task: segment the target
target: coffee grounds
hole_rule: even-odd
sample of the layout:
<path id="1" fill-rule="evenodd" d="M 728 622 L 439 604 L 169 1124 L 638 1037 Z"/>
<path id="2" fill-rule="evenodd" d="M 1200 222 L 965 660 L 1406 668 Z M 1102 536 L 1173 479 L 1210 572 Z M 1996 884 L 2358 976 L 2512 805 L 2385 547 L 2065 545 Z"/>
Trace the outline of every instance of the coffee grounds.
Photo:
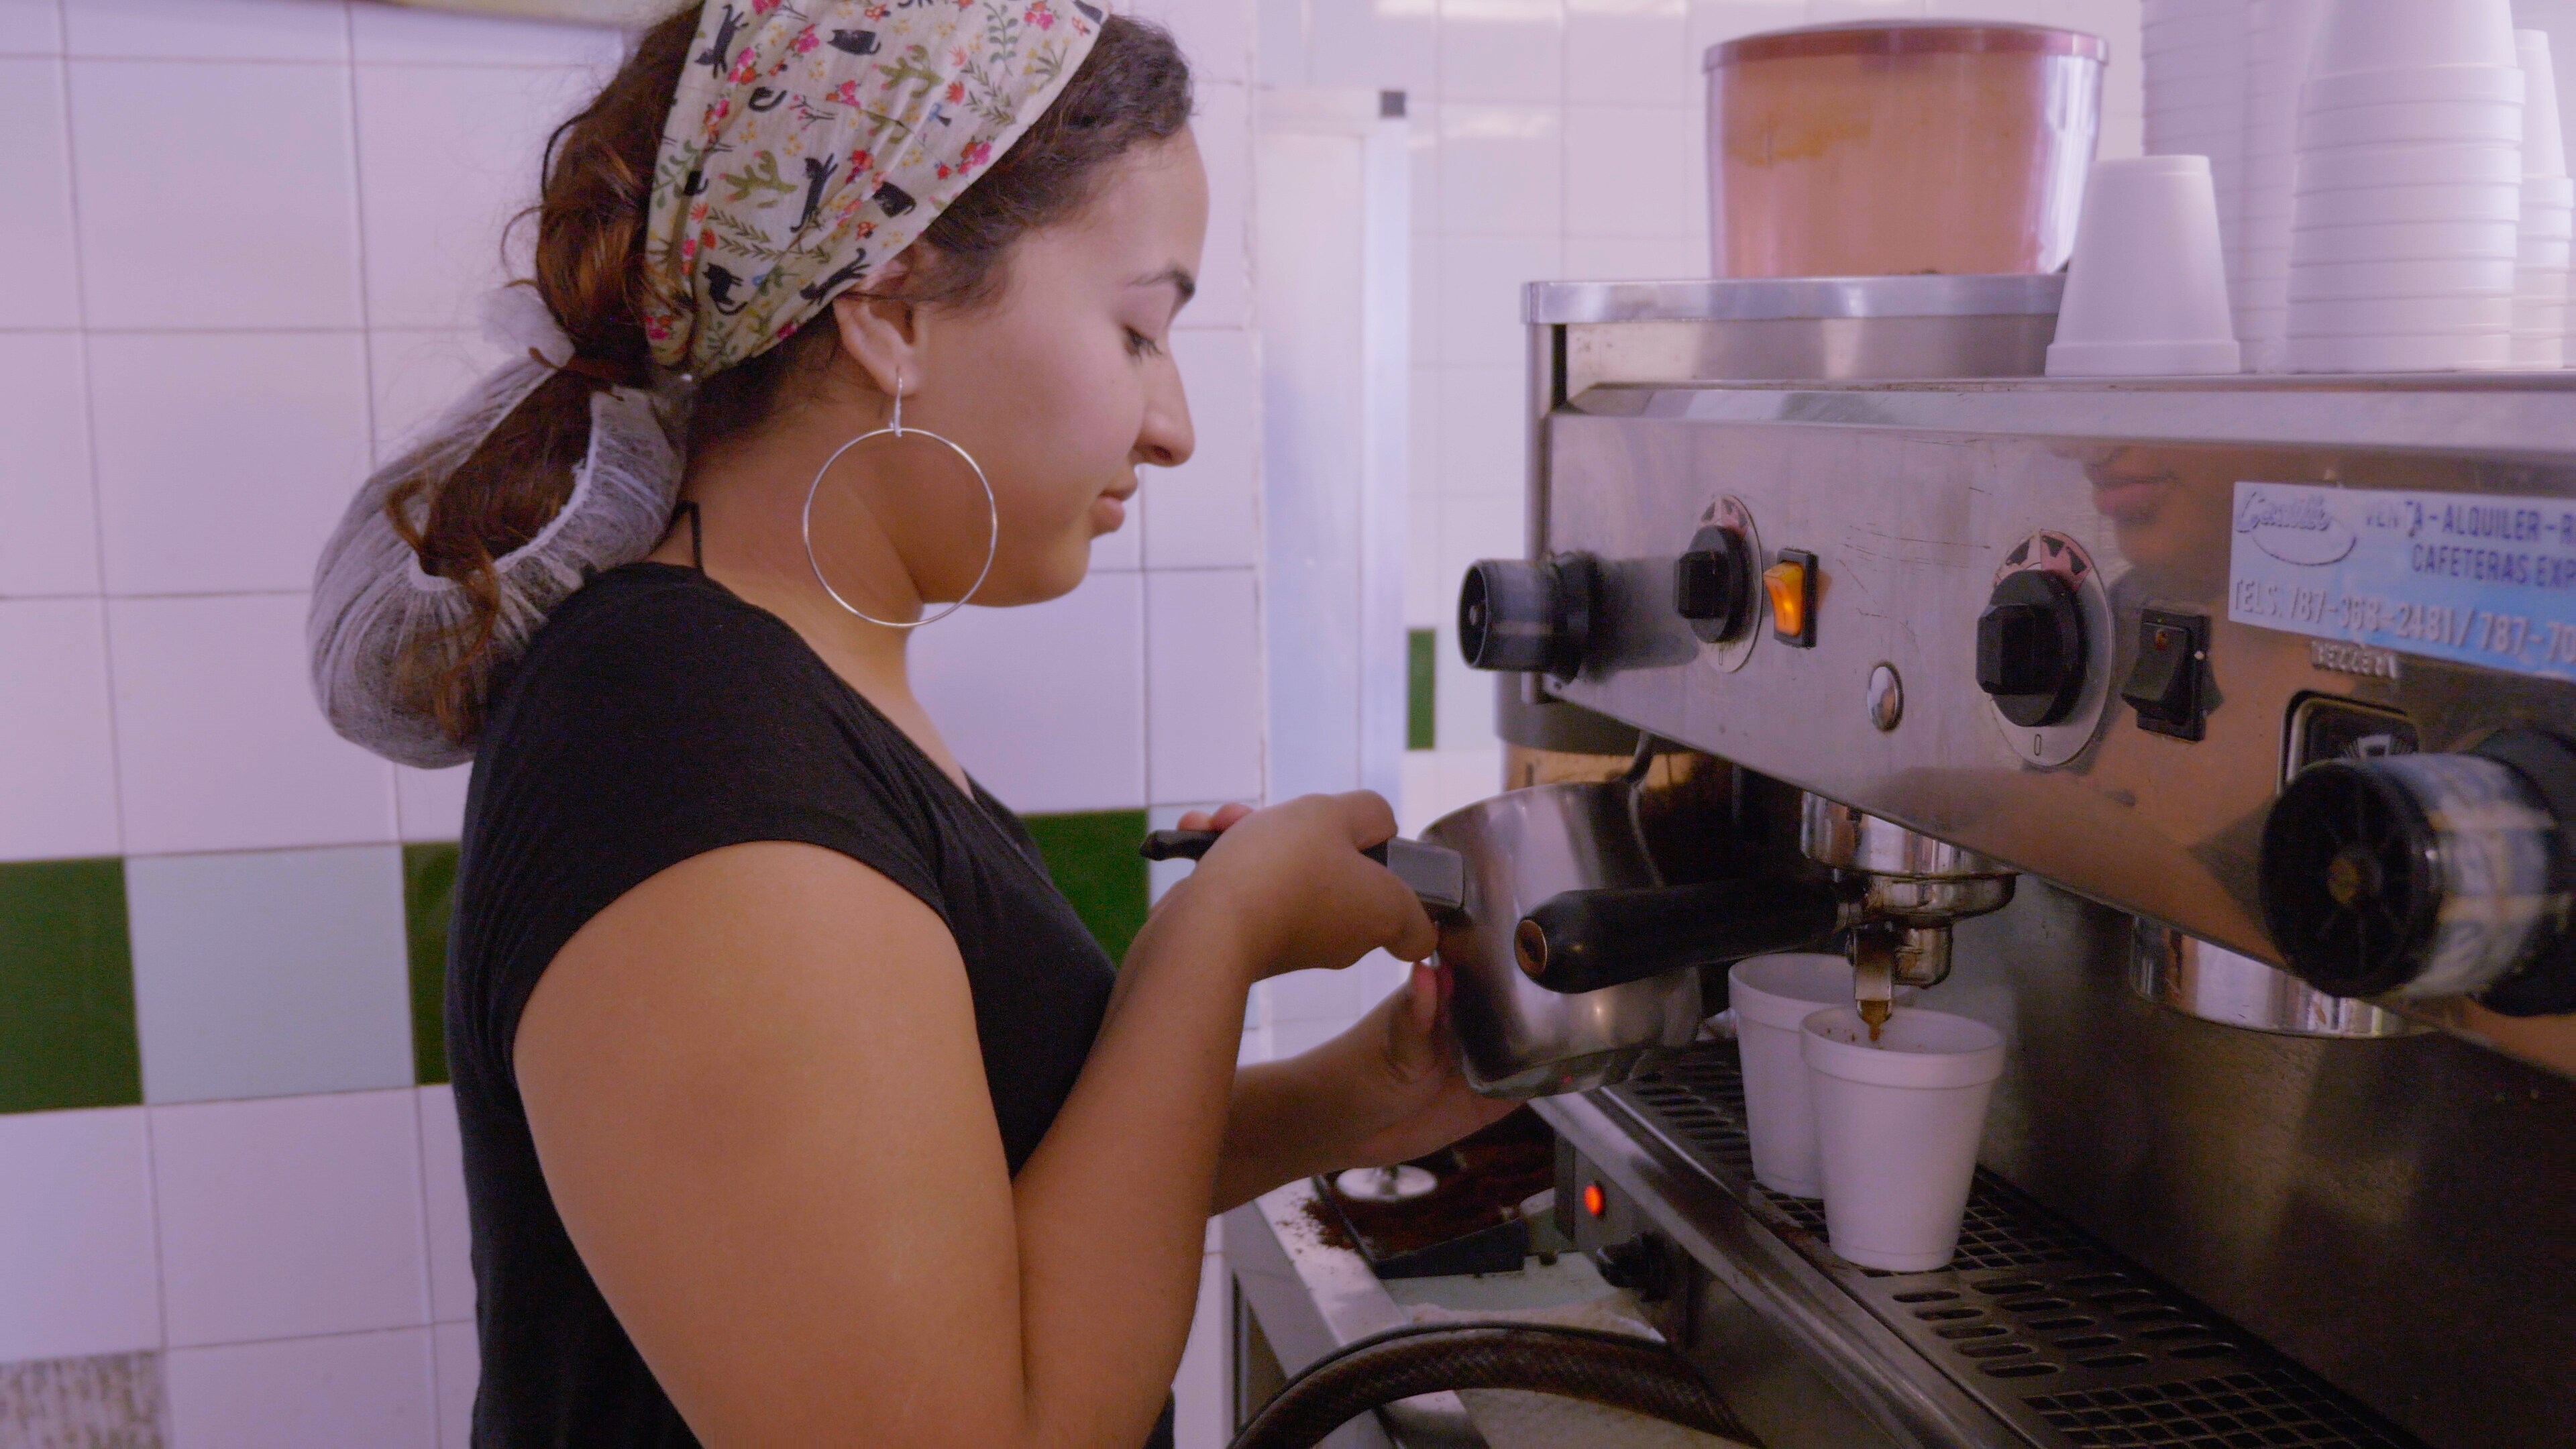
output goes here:
<path id="1" fill-rule="evenodd" d="M 1525 1107 L 1443 1151 L 1411 1161 L 1435 1175 L 1436 1187 L 1424 1196 L 1395 1203 L 1353 1200 L 1339 1192 L 1330 1176 L 1317 1179 L 1322 1194 L 1307 1207 L 1316 1219 L 1337 1218 L 1348 1226 L 1345 1235 L 1375 1264 L 1516 1220 L 1520 1202 L 1555 1184 L 1554 1133 Z"/>

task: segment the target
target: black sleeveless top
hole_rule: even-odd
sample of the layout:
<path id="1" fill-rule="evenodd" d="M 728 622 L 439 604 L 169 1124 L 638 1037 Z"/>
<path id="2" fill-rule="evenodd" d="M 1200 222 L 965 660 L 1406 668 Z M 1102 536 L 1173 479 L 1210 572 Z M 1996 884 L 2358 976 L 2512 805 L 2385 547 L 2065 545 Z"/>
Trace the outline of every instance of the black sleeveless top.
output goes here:
<path id="1" fill-rule="evenodd" d="M 692 569 L 640 563 L 599 575 L 555 611 L 495 697 L 469 788 L 445 1013 L 471 1217 L 482 1379 L 473 1416 L 476 1446 L 677 1446 L 697 1443 L 620 1326 L 575 1251 L 545 1185 L 513 1069 L 512 1044 L 523 1007 L 551 959 L 590 917 L 662 869 L 729 844 L 792 840 L 838 851 L 876 870 L 942 915 L 965 961 L 989 1091 L 1012 1172 L 1033 1152 L 1072 1088 L 1103 1018 L 1114 967 L 1050 880 L 1024 825 L 979 787 L 971 800 L 906 736 L 845 683 L 785 624 Z M 1169 1449 L 1169 1408 L 1148 1445 Z"/>

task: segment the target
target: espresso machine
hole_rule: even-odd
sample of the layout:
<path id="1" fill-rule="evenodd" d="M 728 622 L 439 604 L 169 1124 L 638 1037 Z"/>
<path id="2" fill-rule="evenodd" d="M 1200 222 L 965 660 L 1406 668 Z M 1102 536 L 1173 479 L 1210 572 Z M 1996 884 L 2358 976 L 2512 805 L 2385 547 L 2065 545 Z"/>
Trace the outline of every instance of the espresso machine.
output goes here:
<path id="1" fill-rule="evenodd" d="M 1754 1183 L 1731 1044 L 1656 1025 L 1611 1069 L 1551 1085 L 1537 1108 L 1561 1138 L 1556 1227 L 1636 1296 L 1765 1445 L 2538 1446 L 2576 1442 L 2576 918 L 2576 379 L 2560 374 L 2052 381 L 2036 378 L 2059 282 L 2049 275 L 1533 285 L 1526 295 L 1532 440 L 1525 557 L 1479 564 L 1461 599 L 1461 646 L 1499 674 L 1506 737 L 1541 748 L 1565 718 L 1612 721 L 1732 770 L 1725 873 L 1702 905 L 1800 920 L 1852 955 L 1864 1012 L 1910 985 L 1923 1006 L 1988 1022 L 2009 1044 L 1957 1259 L 1937 1273 L 1880 1274 L 1833 1257 L 1818 1206 Z M 1550 919 L 1522 921 L 1519 968 L 1544 980 Z M 1705 1007 L 1722 1006 L 1722 970 L 1700 968 Z M 1709 914 L 1712 941 L 1762 934 Z"/>

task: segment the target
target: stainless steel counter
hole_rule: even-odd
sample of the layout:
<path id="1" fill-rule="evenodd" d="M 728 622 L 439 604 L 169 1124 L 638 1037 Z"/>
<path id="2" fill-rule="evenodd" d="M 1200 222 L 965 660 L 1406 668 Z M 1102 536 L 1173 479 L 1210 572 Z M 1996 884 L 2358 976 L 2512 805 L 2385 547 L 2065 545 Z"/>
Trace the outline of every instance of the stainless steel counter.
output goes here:
<path id="1" fill-rule="evenodd" d="M 1568 1306 L 1602 1299 L 1612 1293 L 1583 1254 L 1565 1254 L 1548 1266 L 1531 1259 L 1519 1273 L 1380 1282 L 1357 1251 L 1328 1244 L 1308 1210 L 1318 1196 L 1311 1180 L 1299 1180 L 1224 1215 L 1224 1252 L 1242 1310 L 1255 1319 L 1282 1371 L 1292 1376 L 1328 1353 L 1361 1338 L 1413 1323 L 1410 1306 L 1426 1303 L 1453 1310 L 1502 1312 Z M 1403 1401 L 1346 1426 L 1325 1441 L 1326 1449 L 1486 1449 L 1487 1440 L 1459 1395 L 1442 1392 Z"/>

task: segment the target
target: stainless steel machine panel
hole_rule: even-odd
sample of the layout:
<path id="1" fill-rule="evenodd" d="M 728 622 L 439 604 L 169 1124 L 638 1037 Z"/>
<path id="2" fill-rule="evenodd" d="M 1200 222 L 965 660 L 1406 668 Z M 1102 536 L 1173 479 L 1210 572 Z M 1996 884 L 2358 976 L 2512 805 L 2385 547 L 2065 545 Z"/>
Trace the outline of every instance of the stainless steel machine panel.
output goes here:
<path id="1" fill-rule="evenodd" d="M 2050 1253 L 2117 1256 L 2163 1306 L 2222 1336 L 2123 1342 L 2031 1380 L 2110 1376 L 2084 1402 L 2013 1398 L 1957 1345 L 2012 1341 L 2044 1354 L 2009 1306 L 1936 1322 L 1812 1253 L 1812 1226 L 1730 1178 L 1707 1080 L 1544 1105 L 1707 1273 L 1717 1326 L 1749 1312 L 1839 1367 L 1834 1391 L 1899 1442 L 2337 1444 L 2411 1435 L 2440 1449 L 2576 1443 L 2576 1295 L 2576 1016 L 2487 991 L 2436 995 L 2491 927 L 2565 915 L 2576 796 L 2432 798 L 2395 866 L 2486 871 L 2426 928 L 2436 968 L 2362 1006 L 2198 1008 L 2243 1026 L 2192 1019 L 2190 982 L 2157 980 L 2158 1005 L 2133 991 L 2138 941 L 2184 932 L 2223 954 L 2283 962 L 2267 923 L 2260 865 L 2284 781 L 2471 776 L 2520 739 L 2576 736 L 2576 660 L 2478 624 L 2495 659 L 2481 664 L 2464 619 L 2429 610 L 2406 621 L 2420 648 L 2320 637 L 2314 598 L 2262 599 L 2277 627 L 2254 625 L 2238 532 L 2314 521 L 2238 514 L 2241 484 L 2468 504 L 2471 531 L 2565 520 L 2569 536 L 2533 554 L 2576 550 L 2576 376 L 1720 383 L 1729 346 L 1687 336 L 1720 288 L 1537 287 L 1530 296 L 1533 426 L 1529 559 L 1581 557 L 1590 597 L 1580 668 L 1505 686 L 1581 706 L 2024 873 L 2009 906 L 1956 923 L 1952 973 L 1922 1004 L 1987 1021 L 2011 1043 L 1981 1156 L 1995 1204 L 2027 1201 L 2076 1236 Z M 2157 1438 L 2128 1394 L 2198 1383 L 2168 1351 L 2225 1341 L 2245 1355 L 2227 1368 L 2274 1394 L 2315 1391 L 2316 1419 Z M 1760 591 L 1749 631 L 1703 610 L 1728 564 L 1683 563 L 1724 526 L 1760 564 L 1809 562 L 1812 634 L 1784 639 Z M 2371 823 L 2359 817 L 2327 890 L 2371 901 Z M 2191 689 L 2141 705 L 2165 649 L 2189 657 Z M 2421 559 L 2426 573 L 2490 567 L 2472 554 Z M 1951 1290 L 1973 1305 L 1984 1277 L 1972 1261 Z"/>
<path id="2" fill-rule="evenodd" d="M 2403 714 L 2426 751 L 2452 750 L 2510 724 L 2576 723 L 2576 684 L 2343 645 L 2228 619 L 2231 504 L 2239 482 L 2321 483 L 2514 498 L 2576 498 L 2576 390 L 2431 385 L 2415 390 L 1980 383 L 1819 388 L 1599 386 L 1568 400 L 1546 420 L 1544 547 L 1598 556 L 1603 593 L 1587 664 L 1551 693 L 2264 960 L 2279 960 L 2257 906 L 2257 843 L 2305 700 L 2346 700 Z M 1805 549 L 1818 559 L 1814 647 L 1789 647 L 1760 626 L 1741 660 L 1717 657 L 1673 610 L 1673 567 L 1698 530 L 1725 509 L 1749 515 L 1766 550 Z M 1977 682 L 1978 621 L 2002 575 L 2048 560 L 2069 571 L 2092 651 L 2071 717 L 2037 729 L 2008 724 Z M 2119 698 L 2149 608 L 2205 623 L 2208 713 L 2199 740 L 2146 732 Z M 2432 1014 L 2535 1060 L 2576 1071 L 2576 1033 L 2447 1001 Z M 1891 729 L 1877 700 L 1892 676 L 1903 706 Z"/>

